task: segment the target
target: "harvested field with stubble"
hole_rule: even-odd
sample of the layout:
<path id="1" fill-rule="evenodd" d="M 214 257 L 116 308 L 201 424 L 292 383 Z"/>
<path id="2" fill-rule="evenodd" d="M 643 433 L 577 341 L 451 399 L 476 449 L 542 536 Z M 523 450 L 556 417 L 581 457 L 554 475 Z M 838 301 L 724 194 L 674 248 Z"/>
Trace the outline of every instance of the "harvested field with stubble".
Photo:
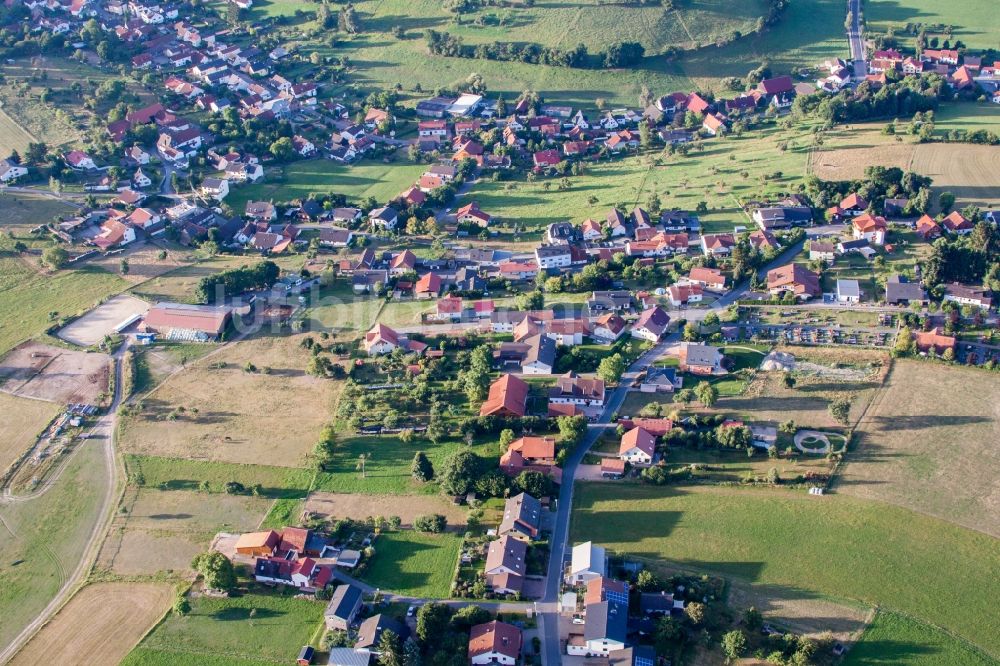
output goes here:
<path id="1" fill-rule="evenodd" d="M 921 144 L 915 152 L 912 164 L 912 170 L 933 179 L 934 192 L 948 191 L 956 196 L 955 208 L 960 209 L 968 204 L 990 207 L 1000 202 L 1000 150 L 993 146 L 962 144 Z"/>
<path id="2" fill-rule="evenodd" d="M 144 488 L 140 490 L 131 489 L 126 495 L 129 510 L 127 516 L 117 516 L 110 533 L 102 548 L 97 567 L 121 576 L 154 575 L 165 571 L 187 576 L 192 558 L 207 548 L 215 534 L 220 531 L 245 532 L 255 529 L 267 511 L 270 500 L 251 496 L 211 494 L 194 491 L 163 491 Z"/>
<path id="3" fill-rule="evenodd" d="M 385 496 L 361 494 L 343 494 L 324 492 L 313 492 L 305 503 L 305 511 L 331 519 L 340 518 L 349 518 L 360 520 L 370 516 L 398 516 L 402 522 L 402 527 L 409 528 L 416 517 L 429 514 L 440 514 L 445 516 L 449 527 L 464 528 L 467 520 L 466 512 L 461 508 L 439 496 L 423 495 Z"/>
<path id="4" fill-rule="evenodd" d="M 51 420 L 59 413 L 59 407 L 47 402 L 16 397 L 0 391 L 0 414 L 4 415 L 0 421 L 0 473 L 4 470 L 35 443 L 37 437 Z"/>
<path id="5" fill-rule="evenodd" d="M 116 664 L 121 661 L 168 608 L 173 598 L 172 584 L 164 583 L 95 583 L 83 588 L 56 615 L 9 663 L 13 666 L 28 666 L 41 663 L 89 664 Z"/>
<path id="6" fill-rule="evenodd" d="M 252 339 L 230 345 L 189 365 L 145 396 L 143 412 L 123 419 L 121 435 L 122 449 L 128 453 L 200 460 L 298 467 L 303 465 L 333 411 L 342 383 L 310 376 L 304 371 L 310 355 L 299 343 L 303 335 Z M 256 365 L 257 372 L 246 372 L 247 363 Z"/>
<path id="7" fill-rule="evenodd" d="M 75 351 L 37 343 L 26 343 L 14 350 L 0 361 L 0 390 L 14 395 L 63 404 L 77 403 L 86 404 L 97 404 L 101 395 L 107 391 L 111 366 L 111 358 L 104 354 Z"/>
<path id="8" fill-rule="evenodd" d="M 838 493 L 895 504 L 1000 537 L 1000 482 L 994 473 L 1000 466 L 1000 402 L 1000 376 L 983 371 L 914 360 L 895 361 L 885 387 L 876 398 L 856 431 L 856 445 L 835 487 Z"/>

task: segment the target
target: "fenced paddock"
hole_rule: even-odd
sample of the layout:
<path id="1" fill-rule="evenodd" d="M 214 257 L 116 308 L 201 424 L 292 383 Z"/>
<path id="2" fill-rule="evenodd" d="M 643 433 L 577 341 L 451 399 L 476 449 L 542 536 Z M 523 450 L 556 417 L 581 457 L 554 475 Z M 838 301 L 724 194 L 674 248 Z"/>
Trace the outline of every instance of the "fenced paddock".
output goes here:
<path id="1" fill-rule="evenodd" d="M 135 316 L 145 314 L 149 308 L 149 304 L 143 300 L 127 294 L 120 294 L 91 310 L 58 331 L 57 336 L 67 342 L 86 347 L 99 343 L 104 337 L 113 334 L 120 324 Z"/>

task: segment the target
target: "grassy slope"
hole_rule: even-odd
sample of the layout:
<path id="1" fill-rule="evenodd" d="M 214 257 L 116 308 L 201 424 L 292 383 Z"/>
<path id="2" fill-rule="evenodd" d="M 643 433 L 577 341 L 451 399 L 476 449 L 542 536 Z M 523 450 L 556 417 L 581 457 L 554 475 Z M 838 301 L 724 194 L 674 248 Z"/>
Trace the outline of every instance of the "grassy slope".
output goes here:
<path id="1" fill-rule="evenodd" d="M 693 210 L 699 201 L 706 201 L 712 213 L 721 213 L 719 219 L 705 219 L 705 231 L 731 231 L 734 224 L 749 222 L 737 208 L 738 200 L 785 191 L 805 173 L 808 150 L 805 128 L 787 131 L 774 128 L 746 133 L 743 137 L 706 141 L 702 151 L 694 151 L 687 157 L 662 155 L 662 164 L 655 166 L 648 156 L 622 158 L 612 162 L 588 165 L 583 175 L 570 178 L 571 188 L 558 190 L 558 182 L 540 179 L 533 183 L 515 183 L 515 189 L 508 191 L 504 182 L 482 181 L 475 186 L 466 199 L 478 201 L 483 209 L 501 218 L 501 223 L 513 223 L 538 228 L 553 222 L 570 219 L 577 223 L 588 217 L 603 220 L 611 206 L 645 204 L 653 191 L 660 196 L 663 208 L 676 207 Z M 759 177 L 781 171 L 782 177 L 763 184 Z M 788 149 L 783 152 L 777 147 L 780 141 L 787 141 Z M 599 200 L 594 204 L 587 203 L 591 195 Z"/>
<path id="2" fill-rule="evenodd" d="M 201 483 L 208 482 L 211 492 L 223 492 L 225 484 L 230 481 L 237 481 L 247 487 L 257 484 L 264 486 L 262 496 L 280 498 L 301 498 L 307 494 L 313 474 L 311 470 L 292 468 L 177 459 L 151 456 L 124 455 L 130 479 L 133 483 L 141 478 L 140 486 L 170 490 L 198 490 Z"/>
<path id="3" fill-rule="evenodd" d="M 278 595 L 248 594 L 237 598 L 218 599 L 202 597 L 193 600 L 191 613 L 184 618 L 171 614 L 122 663 L 128 666 L 163 664 L 206 664 L 210 666 L 236 664 L 283 664 L 313 637 L 322 618 L 324 603 L 283 597 Z M 251 608 L 255 610 L 254 618 L 250 617 Z"/>
<path id="4" fill-rule="evenodd" d="M 85 267 L 79 270 L 64 270 L 50 276 L 37 274 L 15 258 L 0 258 L 0 312 L 7 313 L 0 322 L 0 354 L 5 353 L 17 345 L 42 333 L 51 323 L 49 312 L 56 312 L 61 316 L 77 314 L 127 287 L 127 283 L 119 277 L 100 269 Z"/>
<path id="5" fill-rule="evenodd" d="M 682 491 L 639 486 L 584 484 L 578 494 L 572 532 L 573 541 L 592 539 L 613 549 L 643 557 L 668 560 L 684 567 L 742 579 L 755 583 L 795 590 L 804 596 L 825 595 L 850 598 L 897 609 L 943 627 L 995 654 L 1000 654 L 1000 627 L 996 614 L 989 610 L 1000 592 L 1000 556 L 993 538 L 892 506 L 833 496 L 818 500 L 804 495 L 715 489 Z"/>
<path id="6" fill-rule="evenodd" d="M 952 40 L 960 40 L 968 47 L 974 49 L 996 48 L 1000 34 L 1000 18 L 994 4 L 977 0 L 956 0 L 944 3 L 939 0 L 872 0 L 865 3 L 865 19 L 874 30 L 884 31 L 890 27 L 898 30 L 908 23 L 941 24 L 954 26 Z M 946 35 L 940 34 L 940 39 L 947 39 Z"/>
<path id="7" fill-rule="evenodd" d="M 57 482 L 42 496 L 24 503 L 0 505 L 0 533 L 3 537 L 0 541 L 0 610 L 0 644 L 6 645 L 52 598 L 79 561 L 84 544 L 95 521 L 105 481 L 102 455 L 98 446 L 84 446 L 73 457 Z M 16 567 L 11 563 L 22 560 Z"/>
<path id="8" fill-rule="evenodd" d="M 859 642 L 852 647 L 844 662 L 845 666 L 878 666 L 890 664 L 897 666 L 986 666 L 997 663 L 944 631 L 930 627 L 904 615 L 887 611 L 879 611 L 864 632 Z"/>
<path id="9" fill-rule="evenodd" d="M 5 414 L 0 426 L 0 469 L 5 469 L 34 443 L 44 427 L 59 413 L 60 407 L 51 403 L 13 396 L 6 393 L 0 393 L 0 414 Z"/>
<path id="10" fill-rule="evenodd" d="M 399 594 L 419 597 L 444 598 L 450 596 L 451 584 L 461 546 L 461 538 L 454 533 L 437 534 L 424 534 L 410 530 L 395 532 L 383 533 L 374 544 L 376 553 L 374 560 L 362 577 L 367 582 L 380 588 Z"/>

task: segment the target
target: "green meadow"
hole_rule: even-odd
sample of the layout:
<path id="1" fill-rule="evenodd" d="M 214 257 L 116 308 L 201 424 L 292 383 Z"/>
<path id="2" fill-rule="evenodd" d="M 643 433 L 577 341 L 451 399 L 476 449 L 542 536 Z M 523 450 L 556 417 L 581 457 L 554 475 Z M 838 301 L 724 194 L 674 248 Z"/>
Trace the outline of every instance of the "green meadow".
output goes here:
<path id="1" fill-rule="evenodd" d="M 682 490 L 649 486 L 589 483 L 577 489 L 571 541 L 593 540 L 621 553 L 663 561 L 682 568 L 720 575 L 760 586 L 779 588 L 792 595 L 844 598 L 899 611 L 945 629 L 995 656 L 1000 655 L 1000 618 L 993 610 L 1000 591 L 1000 554 L 992 537 L 894 506 L 836 495 L 820 498 L 774 491 L 696 488 Z"/>

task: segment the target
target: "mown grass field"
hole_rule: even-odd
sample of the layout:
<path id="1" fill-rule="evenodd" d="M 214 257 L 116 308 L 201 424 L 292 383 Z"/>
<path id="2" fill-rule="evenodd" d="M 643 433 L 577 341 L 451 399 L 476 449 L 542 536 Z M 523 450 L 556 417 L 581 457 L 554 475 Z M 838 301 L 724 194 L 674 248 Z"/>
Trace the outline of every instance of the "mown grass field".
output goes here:
<path id="1" fill-rule="evenodd" d="M 61 406 L 46 402 L 17 397 L 6 393 L 0 393 L 0 414 L 4 415 L 0 423 L 0 470 L 4 470 L 35 443 L 38 436 L 50 421 L 59 413 Z"/>
<path id="2" fill-rule="evenodd" d="M 943 3 L 936 0 L 875 0 L 865 4 L 864 15 L 866 22 L 872 29 L 885 32 L 890 27 L 896 30 L 897 36 L 902 38 L 901 29 L 908 23 L 916 24 L 952 26 L 951 41 L 960 40 L 970 49 L 977 50 L 996 48 L 1000 39 L 1000 19 L 993 5 L 975 0 L 957 0 L 953 2 Z M 930 35 L 937 36 L 942 40 L 950 38 L 946 34 L 927 30 Z"/>
<path id="3" fill-rule="evenodd" d="M 995 471 L 1000 463 L 1000 453 L 995 444 L 1000 438 L 1000 406 L 995 398 L 1000 392 L 1000 378 L 987 372 L 914 360 L 896 360 L 884 391 L 877 397 L 857 430 L 855 449 L 837 484 L 838 492 L 866 499 L 885 501 L 928 514 L 1000 537 L 1000 499 Z"/>
<path id="4" fill-rule="evenodd" d="M 986 666 L 997 663 L 963 641 L 939 629 L 927 625 L 907 616 L 889 611 L 879 611 L 864 631 L 860 639 L 849 651 L 844 661 L 845 666 L 871 666 L 891 664 L 895 666 Z"/>
<path id="5" fill-rule="evenodd" d="M 26 233 L 29 229 L 51 221 L 58 215 L 69 216 L 76 210 L 74 206 L 59 200 L 38 196 L 5 191 L 0 196 L 0 229 L 5 233 L 10 232 L 14 234 L 14 240 L 21 240 L 30 246 L 40 244 L 39 238 Z M 0 242 L 0 248 L 12 244 L 10 238 L 2 238 Z"/>
<path id="6" fill-rule="evenodd" d="M 450 596 L 451 584 L 457 563 L 462 541 L 460 536 L 452 533 L 436 534 L 425 534 L 410 530 L 383 533 L 374 544 L 376 556 L 362 576 L 365 581 L 382 589 L 409 596 L 432 598 L 446 598 Z"/>
<path id="7" fill-rule="evenodd" d="M 318 633 L 325 604 L 319 601 L 296 599 L 276 593 L 250 593 L 238 597 L 222 598 L 195 597 L 191 613 L 183 617 L 172 614 L 156 627 L 122 663 L 126 666 L 136 666 L 206 664 L 210 666 L 286 664 Z"/>
<path id="8" fill-rule="evenodd" d="M 216 274 L 223 271 L 244 266 L 251 266 L 261 261 L 260 257 L 219 255 L 214 257 L 201 259 L 195 263 L 176 268 L 132 287 L 131 292 L 150 301 L 171 301 L 185 303 L 196 303 L 195 290 L 199 281 L 204 277 Z M 276 256 L 268 258 L 285 270 L 296 270 L 302 266 L 302 256 Z"/>
<path id="9" fill-rule="evenodd" d="M 103 457 L 99 446 L 83 446 L 70 460 L 56 483 L 43 496 L 21 503 L 0 505 L 0 615 L 0 644 L 5 645 L 48 604 L 79 562 L 91 530 L 96 521 L 101 498 L 107 483 Z"/>
<path id="10" fill-rule="evenodd" d="M 995 656 L 1000 654 L 1000 620 L 992 610 L 1000 588 L 1000 555 L 994 538 L 894 506 L 835 495 L 819 499 L 802 494 L 714 488 L 666 489 L 642 485 L 613 485 L 593 483 L 578 487 L 571 531 L 571 541 L 593 540 L 613 550 L 693 570 L 722 575 L 805 598 L 820 596 L 847 598 L 904 612 L 960 635 Z"/>
<path id="11" fill-rule="evenodd" d="M 303 498 L 308 492 L 314 475 L 313 470 L 262 465 L 252 465 L 202 461 L 125 454 L 124 458 L 130 481 L 141 487 L 156 488 L 168 490 L 195 490 L 200 488 L 202 483 L 207 483 L 209 492 L 222 493 L 227 482 L 236 481 L 247 487 L 259 484 L 264 488 L 261 496 L 279 498 Z"/>
<path id="12" fill-rule="evenodd" d="M 226 199 L 226 203 L 238 214 L 243 214 L 247 201 L 289 201 L 296 198 L 304 198 L 313 193 L 333 193 L 344 194 L 350 202 L 361 202 L 371 195 L 381 204 L 401 193 L 416 182 L 428 165 L 411 163 L 402 156 L 390 164 L 371 161 L 358 163 L 348 166 L 323 158 L 292 162 L 280 168 L 280 172 L 269 170 L 264 180 L 256 184 L 245 185 L 234 188 Z"/>
<path id="13" fill-rule="evenodd" d="M 693 211 L 700 201 L 705 201 L 711 213 L 719 213 L 717 217 L 707 216 L 703 225 L 706 232 L 731 231 L 734 225 L 751 223 L 739 208 L 739 201 L 791 191 L 791 186 L 805 174 L 809 145 L 806 128 L 800 126 L 788 131 L 772 127 L 749 132 L 742 136 L 702 142 L 703 150 L 693 150 L 689 156 L 659 154 L 627 157 L 613 161 L 587 165 L 583 175 L 569 177 L 570 187 L 560 191 L 558 180 L 540 179 L 532 183 L 483 180 L 475 185 L 463 201 L 477 201 L 483 209 L 500 218 L 500 226 L 513 223 L 539 230 L 549 223 L 568 220 L 579 222 L 589 217 L 602 221 L 611 207 L 618 205 L 630 210 L 637 203 L 644 206 L 654 191 L 659 196 L 664 209 L 674 207 Z"/>
<path id="14" fill-rule="evenodd" d="M 23 154 L 27 149 L 30 143 L 35 142 L 35 138 L 7 113 L 6 113 L 0 105 L 0 150 L 4 155 L 8 155 L 15 150 Z"/>
<path id="15" fill-rule="evenodd" d="M 85 267 L 78 270 L 61 270 L 52 275 L 45 275 L 38 273 L 18 259 L 10 257 L 0 257 L 0 312 L 6 313 L 0 321 L 0 356 L 20 343 L 40 335 L 56 320 L 61 317 L 79 314 L 111 295 L 122 291 L 128 284 L 119 277 L 100 269 Z"/>

